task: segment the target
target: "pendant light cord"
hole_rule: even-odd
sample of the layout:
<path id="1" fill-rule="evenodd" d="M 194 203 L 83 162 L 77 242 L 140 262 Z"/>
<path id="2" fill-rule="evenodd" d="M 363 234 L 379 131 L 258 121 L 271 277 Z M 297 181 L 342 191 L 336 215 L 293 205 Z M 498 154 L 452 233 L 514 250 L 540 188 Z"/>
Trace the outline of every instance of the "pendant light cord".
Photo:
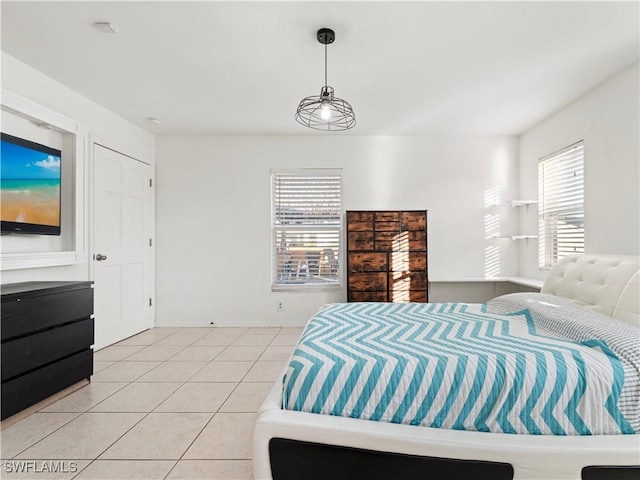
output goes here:
<path id="1" fill-rule="evenodd" d="M 327 45 L 325 42 L 325 87 L 327 87 L 327 51 Z"/>

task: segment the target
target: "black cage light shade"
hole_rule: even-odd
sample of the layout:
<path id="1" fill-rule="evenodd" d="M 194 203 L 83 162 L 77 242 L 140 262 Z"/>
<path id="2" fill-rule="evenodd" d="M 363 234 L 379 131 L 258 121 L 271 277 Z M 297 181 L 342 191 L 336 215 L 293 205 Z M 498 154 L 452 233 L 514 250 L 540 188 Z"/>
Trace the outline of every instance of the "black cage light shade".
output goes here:
<path id="1" fill-rule="evenodd" d="M 297 109 L 295 116 L 296 121 L 305 126 L 316 130 L 333 131 L 347 130 L 354 127 L 356 123 L 355 115 L 352 106 L 346 101 L 335 96 L 333 87 L 327 85 L 327 45 L 331 43 L 335 40 L 335 35 L 334 31 L 328 28 L 323 28 L 317 31 L 317 38 L 320 43 L 325 45 L 325 83 L 318 96 L 310 96 L 302 99 Z"/>

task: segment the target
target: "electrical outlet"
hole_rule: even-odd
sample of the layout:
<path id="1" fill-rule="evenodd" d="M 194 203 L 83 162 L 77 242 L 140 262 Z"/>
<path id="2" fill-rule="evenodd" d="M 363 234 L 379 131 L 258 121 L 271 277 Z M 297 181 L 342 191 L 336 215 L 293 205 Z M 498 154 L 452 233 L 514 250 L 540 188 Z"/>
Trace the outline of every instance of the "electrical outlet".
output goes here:
<path id="1" fill-rule="evenodd" d="M 284 310 L 284 303 L 281 301 L 277 301 L 276 304 L 276 311 L 279 312 L 283 312 Z"/>

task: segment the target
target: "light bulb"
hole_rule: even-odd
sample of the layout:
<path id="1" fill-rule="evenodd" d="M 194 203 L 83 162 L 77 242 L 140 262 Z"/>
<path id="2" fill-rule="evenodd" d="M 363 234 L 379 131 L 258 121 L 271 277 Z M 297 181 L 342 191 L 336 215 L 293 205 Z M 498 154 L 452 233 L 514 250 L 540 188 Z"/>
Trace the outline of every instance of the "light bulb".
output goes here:
<path id="1" fill-rule="evenodd" d="M 331 117 L 331 111 L 329 105 L 325 103 L 322 107 L 321 110 L 321 118 L 325 120 L 329 120 Z"/>

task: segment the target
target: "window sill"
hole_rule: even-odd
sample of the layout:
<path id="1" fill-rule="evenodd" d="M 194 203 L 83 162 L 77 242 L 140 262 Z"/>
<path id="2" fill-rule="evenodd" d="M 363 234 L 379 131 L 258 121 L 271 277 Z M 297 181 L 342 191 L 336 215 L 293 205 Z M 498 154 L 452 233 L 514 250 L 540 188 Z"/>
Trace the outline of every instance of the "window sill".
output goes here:
<path id="1" fill-rule="evenodd" d="M 289 293 L 343 293 L 344 289 L 342 284 L 327 285 L 301 284 L 297 285 L 291 284 L 293 285 L 272 285 L 271 290 L 272 292 Z"/>

